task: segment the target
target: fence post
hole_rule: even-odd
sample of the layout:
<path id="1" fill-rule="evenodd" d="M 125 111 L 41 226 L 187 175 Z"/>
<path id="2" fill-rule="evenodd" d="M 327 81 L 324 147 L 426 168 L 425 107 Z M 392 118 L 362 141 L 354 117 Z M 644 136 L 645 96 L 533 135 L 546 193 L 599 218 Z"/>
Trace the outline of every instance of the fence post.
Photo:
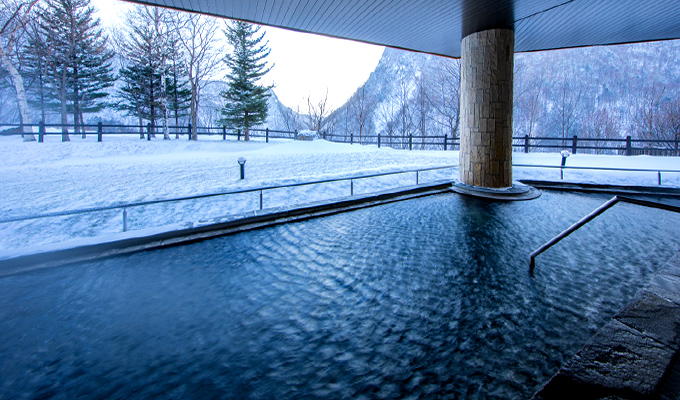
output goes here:
<path id="1" fill-rule="evenodd" d="M 409 136 L 409 150 L 412 150 L 412 142 L 413 136 L 411 133 Z"/>
<path id="2" fill-rule="evenodd" d="M 661 175 L 661 171 L 658 171 L 658 185 L 661 186 L 662 182 Z"/>
<path id="3" fill-rule="evenodd" d="M 527 133 L 524 138 L 525 141 L 524 146 L 524 151 L 525 153 L 529 153 L 529 136 Z"/>
<path id="4" fill-rule="evenodd" d="M 237 133 L 237 141 L 240 141 L 241 135 L 241 130 L 239 129 Z"/>
<path id="5" fill-rule="evenodd" d="M 353 142 L 353 137 L 354 137 L 352 133 L 350 136 L 350 143 L 352 146 Z"/>
<path id="6" fill-rule="evenodd" d="M 447 149 L 448 141 L 448 136 L 445 135 L 444 138 L 443 143 L 444 141 L 444 151 L 448 150 Z"/>
<path id="7" fill-rule="evenodd" d="M 297 128 L 294 132 L 294 139 L 297 140 L 298 136 L 298 132 Z"/>
<path id="8" fill-rule="evenodd" d="M 150 141 L 151 139 L 151 129 L 152 131 L 151 125 L 149 122 L 147 125 L 147 141 Z"/>
<path id="9" fill-rule="evenodd" d="M 191 140 L 192 132 L 192 125 L 190 122 L 188 125 L 188 138 L 189 142 Z"/>
<path id="10" fill-rule="evenodd" d="M 98 123 L 98 142 L 102 142 L 103 138 L 103 125 L 101 121 L 99 122 Z"/>
<path id="11" fill-rule="evenodd" d="M 269 143 L 269 129 L 267 126 L 266 131 L 266 143 Z"/>
<path id="12" fill-rule="evenodd" d="M 223 140 L 226 140 L 226 126 L 223 126 L 222 128 L 223 136 Z"/>
<path id="13" fill-rule="evenodd" d="M 46 131 L 44 121 L 41 120 L 39 124 L 39 136 L 38 141 L 39 143 L 43 143 L 44 141 L 44 136 Z"/>
<path id="14" fill-rule="evenodd" d="M 572 154 L 576 154 L 577 152 L 577 142 L 578 138 L 577 135 L 574 135 L 572 141 Z"/>
<path id="15" fill-rule="evenodd" d="M 629 134 L 626 138 L 626 156 L 632 156 L 632 138 Z"/>
<path id="16" fill-rule="evenodd" d="M 381 146 L 381 136 L 382 135 L 378 134 L 378 148 L 382 147 Z"/>

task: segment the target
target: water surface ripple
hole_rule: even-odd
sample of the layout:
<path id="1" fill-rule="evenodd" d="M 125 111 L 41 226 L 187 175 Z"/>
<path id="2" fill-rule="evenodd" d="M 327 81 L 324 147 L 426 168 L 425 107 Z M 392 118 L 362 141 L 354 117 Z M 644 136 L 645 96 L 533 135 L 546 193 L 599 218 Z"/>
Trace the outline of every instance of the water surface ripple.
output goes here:
<path id="1" fill-rule="evenodd" d="M 545 192 L 539 200 L 514 203 L 492 203 L 451 194 L 406 201 L 299 223 L 284 225 L 174 248 L 0 278 L 0 399 L 88 398 L 303 399 L 382 398 L 437 399 L 528 398 L 680 248 L 679 215 L 621 203 L 538 258 L 535 278 L 528 275 L 528 253 L 607 200 L 601 196 Z"/>

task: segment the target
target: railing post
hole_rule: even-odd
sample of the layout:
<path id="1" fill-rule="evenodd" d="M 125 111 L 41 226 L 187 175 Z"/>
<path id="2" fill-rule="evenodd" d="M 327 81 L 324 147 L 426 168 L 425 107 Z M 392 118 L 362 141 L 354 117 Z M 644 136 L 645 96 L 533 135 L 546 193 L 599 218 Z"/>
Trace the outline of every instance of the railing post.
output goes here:
<path id="1" fill-rule="evenodd" d="M 658 185 L 661 186 L 662 184 L 661 171 L 658 171 Z"/>
<path id="2" fill-rule="evenodd" d="M 419 184 L 419 171 L 416 171 L 416 186 L 420 185 Z"/>
<path id="3" fill-rule="evenodd" d="M 222 128 L 223 136 L 223 140 L 226 140 L 226 126 L 223 126 Z"/>
<path id="4" fill-rule="evenodd" d="M 381 146 L 381 136 L 382 135 L 378 134 L 378 148 L 382 147 Z"/>
<path id="5" fill-rule="evenodd" d="M 39 134 L 38 141 L 39 143 L 43 143 L 44 141 L 44 136 L 46 131 L 44 122 L 42 119 L 39 124 Z"/>
<path id="6" fill-rule="evenodd" d="M 524 151 L 525 153 L 529 153 L 529 136 L 527 133 L 524 138 L 525 141 L 524 146 Z"/>
<path id="7" fill-rule="evenodd" d="M 188 125 L 188 140 L 190 141 L 192 138 L 192 125 L 190 122 Z"/>
<path id="8" fill-rule="evenodd" d="M 126 232 L 127 230 L 127 209 L 125 208 L 123 208 L 123 213 L 122 217 L 123 221 L 123 232 Z"/>
<path id="9" fill-rule="evenodd" d="M 151 139 L 151 123 L 148 123 L 147 126 L 147 141 L 150 141 Z"/>
<path id="10" fill-rule="evenodd" d="M 294 139 L 297 140 L 298 138 L 298 132 L 297 128 L 294 132 L 294 136 L 295 134 Z"/>
<path id="11" fill-rule="evenodd" d="M 412 142 L 413 136 L 411 133 L 409 136 L 409 150 L 412 150 Z"/>
<path id="12" fill-rule="evenodd" d="M 269 143 L 269 129 L 267 126 L 266 131 L 266 143 Z"/>
<path id="13" fill-rule="evenodd" d="M 103 140 L 103 125 L 101 121 L 99 122 L 98 123 L 98 142 L 102 142 Z"/>
<path id="14" fill-rule="evenodd" d="M 350 144 L 353 145 L 353 140 L 354 136 L 352 133 L 350 136 Z"/>
<path id="15" fill-rule="evenodd" d="M 444 151 L 448 150 L 447 149 L 448 141 L 448 136 L 445 135 L 444 138 L 443 143 L 444 141 Z"/>
<path id="16" fill-rule="evenodd" d="M 632 138 L 629 134 L 626 138 L 626 156 L 632 156 Z"/>
<path id="17" fill-rule="evenodd" d="M 260 206 L 260 210 L 263 210 L 263 190 L 260 190 L 260 200 L 259 198 Z"/>
<path id="18" fill-rule="evenodd" d="M 241 135 L 241 130 L 239 129 L 237 133 L 237 141 L 240 141 Z"/>
<path id="19" fill-rule="evenodd" d="M 350 182 L 351 196 L 355 195 L 354 194 L 354 186 L 353 179 L 350 179 Z"/>
<path id="20" fill-rule="evenodd" d="M 572 154 L 576 154 L 577 152 L 577 142 L 578 138 L 577 135 L 574 135 L 572 141 Z"/>

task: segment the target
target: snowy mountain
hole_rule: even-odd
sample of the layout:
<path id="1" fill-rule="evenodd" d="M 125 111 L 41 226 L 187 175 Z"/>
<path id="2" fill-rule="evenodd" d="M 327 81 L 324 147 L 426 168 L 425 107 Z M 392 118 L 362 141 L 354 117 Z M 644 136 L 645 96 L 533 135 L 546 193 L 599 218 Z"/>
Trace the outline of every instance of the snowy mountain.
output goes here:
<path id="1" fill-rule="evenodd" d="M 629 134 L 639 137 L 646 136 L 644 124 L 658 126 L 659 135 L 674 109 L 680 109 L 680 40 L 623 45 L 582 48 L 517 54 L 515 62 L 515 102 L 514 125 L 515 136 L 572 137 L 570 135 L 623 137 Z M 440 57 L 387 48 L 375 70 L 363 86 L 359 88 L 348 102 L 332 113 L 326 126 L 328 133 L 341 136 L 352 134 L 365 136 L 386 135 L 458 135 L 458 119 L 459 61 Z"/>

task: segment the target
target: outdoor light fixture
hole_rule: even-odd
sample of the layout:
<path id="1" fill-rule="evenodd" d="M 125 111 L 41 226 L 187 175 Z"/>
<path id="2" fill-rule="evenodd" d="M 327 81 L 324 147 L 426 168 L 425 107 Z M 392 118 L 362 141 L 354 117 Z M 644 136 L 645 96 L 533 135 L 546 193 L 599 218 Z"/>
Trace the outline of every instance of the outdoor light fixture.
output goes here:
<path id="1" fill-rule="evenodd" d="M 562 150 L 561 153 L 562 159 L 561 166 L 562 168 L 560 169 L 561 173 L 561 180 L 563 180 L 563 169 L 566 165 L 566 161 L 567 159 L 571 154 L 571 152 L 567 150 Z"/>
<path id="2" fill-rule="evenodd" d="M 238 163 L 240 166 L 240 179 L 243 180 L 245 179 L 245 164 L 247 160 L 243 157 L 239 157 L 238 159 Z"/>

